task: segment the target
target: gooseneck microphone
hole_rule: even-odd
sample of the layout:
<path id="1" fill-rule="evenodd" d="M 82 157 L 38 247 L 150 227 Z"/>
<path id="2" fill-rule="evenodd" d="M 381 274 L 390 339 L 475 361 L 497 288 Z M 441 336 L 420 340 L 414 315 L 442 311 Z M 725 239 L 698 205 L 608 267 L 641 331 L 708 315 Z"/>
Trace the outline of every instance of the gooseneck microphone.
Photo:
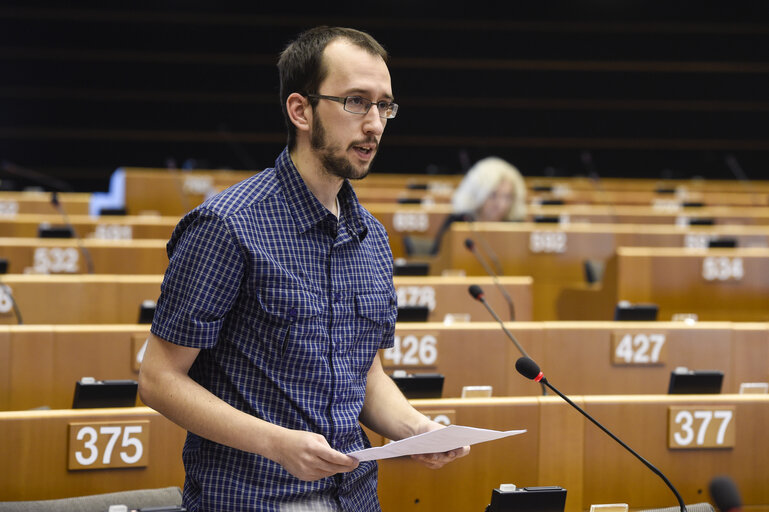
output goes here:
<path id="1" fill-rule="evenodd" d="M 742 508 L 742 501 L 736 485 L 732 479 L 726 475 L 722 475 L 714 478 L 709 485 L 709 493 L 716 506 L 720 512 L 741 512 Z"/>
<path id="2" fill-rule="evenodd" d="M 92 275 L 94 272 L 94 265 L 90 253 L 83 243 L 83 239 L 79 235 L 75 227 L 71 222 L 65 210 L 59 200 L 58 193 L 54 191 L 51 197 L 51 203 L 61 216 L 66 226 L 70 229 L 74 236 L 76 244 L 86 263 L 87 273 Z"/>
<path id="3" fill-rule="evenodd" d="M 486 301 L 484 295 L 484 293 L 480 286 L 476 285 L 471 285 L 469 288 L 469 292 L 472 297 L 482 303 L 493 317 L 500 325 L 503 331 L 516 347 L 523 357 L 528 359 L 529 356 L 514 336 L 506 327 L 503 322 L 496 313 Z M 543 395 L 546 395 L 546 388 L 543 383 L 542 388 Z"/>
<path id="4" fill-rule="evenodd" d="M 652 471 L 664 481 L 674 494 L 679 503 L 681 512 L 686 512 L 686 507 L 679 493 L 665 475 L 652 464 L 642 457 L 625 443 L 575 403 L 548 382 L 543 373 L 535 361 L 527 357 L 522 357 L 517 360 L 515 365 L 516 369 L 520 374 L 529 379 L 542 384 L 549 388 L 609 436 L 637 458 Z"/>
<path id="5" fill-rule="evenodd" d="M 481 255 L 472 239 L 468 238 L 465 241 L 465 246 L 475 257 L 483 267 L 486 272 L 492 279 L 494 284 L 502 294 L 508 306 L 511 321 L 515 321 L 515 310 L 513 301 L 505 288 L 501 284 L 499 281 L 498 276 L 490 267 Z"/>

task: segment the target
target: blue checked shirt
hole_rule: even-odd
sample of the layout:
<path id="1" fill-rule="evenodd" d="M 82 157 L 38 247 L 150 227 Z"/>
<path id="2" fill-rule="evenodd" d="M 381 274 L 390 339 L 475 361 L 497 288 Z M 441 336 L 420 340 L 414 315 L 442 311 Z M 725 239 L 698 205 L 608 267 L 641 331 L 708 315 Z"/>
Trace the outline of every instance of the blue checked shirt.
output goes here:
<path id="1" fill-rule="evenodd" d="M 169 261 L 151 330 L 156 335 L 175 344 L 202 349 L 190 370 L 190 377 L 234 407 L 271 423 L 323 435 L 334 449 L 347 452 L 371 446 L 358 422 L 365 395 L 367 373 L 378 349 L 392 346 L 397 300 L 392 279 L 392 256 L 384 227 L 360 205 L 348 181 L 338 194 L 341 210 L 338 220 L 309 191 L 295 168 L 287 150 L 282 151 L 275 165 L 211 198 L 181 219 L 167 246 Z M 377 464 L 363 461 L 356 470 L 308 483 L 298 480 L 273 461 L 257 455 L 233 449 L 189 433 L 182 453 L 186 472 L 183 503 L 191 511 L 276 511 L 291 503 L 315 504 L 313 510 L 380 511 L 376 492 Z"/>

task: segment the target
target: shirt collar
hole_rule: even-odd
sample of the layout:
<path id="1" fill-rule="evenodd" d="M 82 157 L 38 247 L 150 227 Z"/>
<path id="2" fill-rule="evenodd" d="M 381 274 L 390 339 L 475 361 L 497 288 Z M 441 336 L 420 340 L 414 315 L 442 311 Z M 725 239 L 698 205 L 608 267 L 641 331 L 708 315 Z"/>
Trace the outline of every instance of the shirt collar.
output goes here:
<path id="1" fill-rule="evenodd" d="M 286 147 L 277 158 L 275 164 L 275 171 L 283 190 L 287 202 L 292 212 L 299 233 L 303 233 L 323 220 L 330 213 L 311 192 L 296 168 Z M 363 221 L 362 208 L 352 187 L 347 179 L 345 179 L 338 195 L 340 210 L 340 218 L 348 223 L 349 228 L 357 235 L 358 240 L 362 242 L 368 232 L 368 228 Z"/>

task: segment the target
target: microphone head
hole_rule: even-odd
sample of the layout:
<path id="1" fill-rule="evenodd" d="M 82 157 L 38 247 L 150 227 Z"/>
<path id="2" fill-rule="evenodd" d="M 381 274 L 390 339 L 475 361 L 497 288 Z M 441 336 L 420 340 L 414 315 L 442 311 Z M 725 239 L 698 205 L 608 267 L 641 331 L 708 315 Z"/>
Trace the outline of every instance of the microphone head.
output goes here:
<path id="1" fill-rule="evenodd" d="M 475 245 L 473 240 L 469 238 L 467 238 L 466 240 L 465 238 L 464 244 L 467 249 L 472 251 L 474 249 L 474 245 Z"/>
<path id="2" fill-rule="evenodd" d="M 731 510 L 738 509 L 742 507 L 741 499 L 736 485 L 732 479 L 726 475 L 722 475 L 712 479 L 709 485 L 709 493 L 717 508 L 722 512 L 727 512 Z"/>
<path id="3" fill-rule="evenodd" d="M 471 285 L 469 288 L 469 292 L 472 297 L 477 300 L 481 300 L 483 298 L 484 294 L 484 293 L 480 286 L 476 285 Z"/>
<path id="4" fill-rule="evenodd" d="M 537 363 L 530 358 L 526 357 L 521 357 L 516 361 L 515 366 L 517 371 L 522 375 L 530 380 L 534 380 L 542 374 L 541 370 Z"/>

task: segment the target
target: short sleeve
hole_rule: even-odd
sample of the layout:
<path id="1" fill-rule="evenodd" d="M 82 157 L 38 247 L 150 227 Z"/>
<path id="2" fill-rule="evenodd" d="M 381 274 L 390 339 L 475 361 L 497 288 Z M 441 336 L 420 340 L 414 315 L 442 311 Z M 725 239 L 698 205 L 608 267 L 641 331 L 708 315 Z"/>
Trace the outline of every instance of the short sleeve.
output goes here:
<path id="1" fill-rule="evenodd" d="M 214 214 L 204 210 L 191 212 L 177 227 L 168 245 L 169 263 L 161 287 L 161 291 L 151 329 L 152 333 L 172 343 L 195 348 L 209 348 L 215 345 L 224 320 L 238 295 L 244 267 L 242 255 L 224 221 Z"/>

